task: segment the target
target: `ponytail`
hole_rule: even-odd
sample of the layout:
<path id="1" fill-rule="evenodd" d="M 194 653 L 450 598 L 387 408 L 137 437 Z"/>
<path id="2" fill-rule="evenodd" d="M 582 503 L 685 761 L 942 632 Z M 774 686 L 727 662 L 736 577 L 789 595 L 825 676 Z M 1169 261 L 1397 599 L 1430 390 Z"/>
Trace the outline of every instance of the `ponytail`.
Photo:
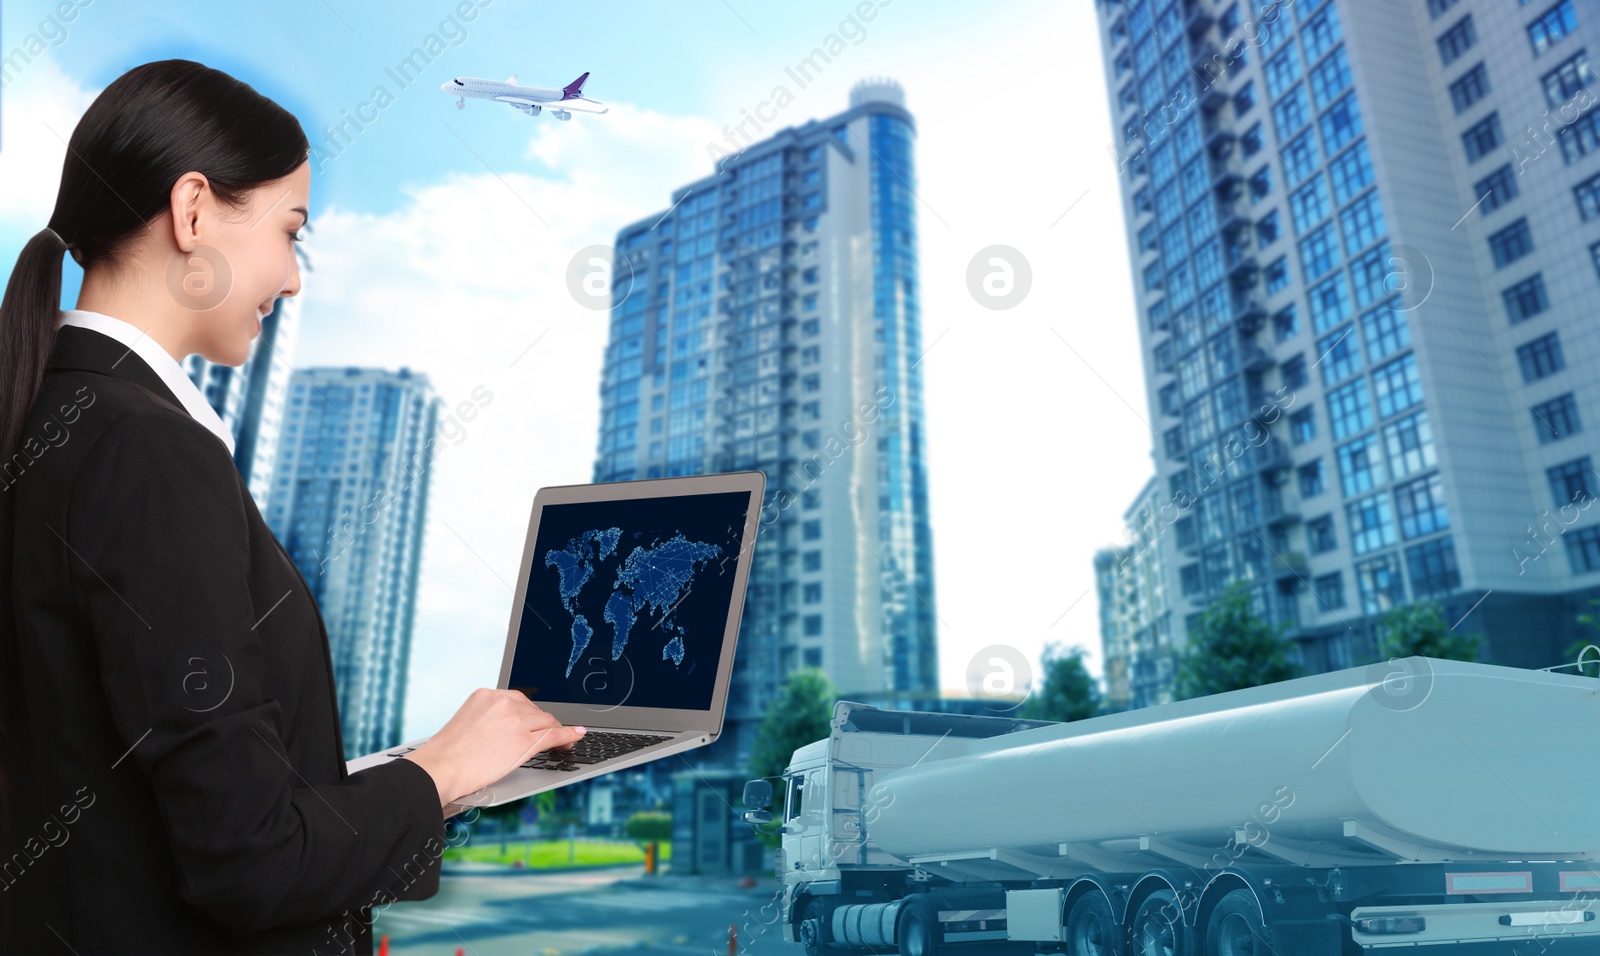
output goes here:
<path id="1" fill-rule="evenodd" d="M 0 463 L 8 461 L 22 440 L 21 432 L 39 393 L 59 322 L 62 280 L 62 254 L 68 245 L 55 230 L 47 226 L 24 244 L 0 302 Z"/>

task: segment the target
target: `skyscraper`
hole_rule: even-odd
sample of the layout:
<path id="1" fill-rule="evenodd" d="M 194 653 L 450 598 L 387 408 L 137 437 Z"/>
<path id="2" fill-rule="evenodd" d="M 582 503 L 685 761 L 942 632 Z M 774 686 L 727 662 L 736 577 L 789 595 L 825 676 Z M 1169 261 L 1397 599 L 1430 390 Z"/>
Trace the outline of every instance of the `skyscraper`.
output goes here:
<path id="1" fill-rule="evenodd" d="M 1393 606 L 1436 599 L 1458 631 L 1488 634 L 1490 660 L 1529 667 L 1555 665 L 1585 632 L 1574 620 L 1600 587 L 1600 512 L 1589 509 L 1600 483 L 1592 463 L 1600 387 L 1580 372 L 1600 359 L 1592 312 L 1600 290 L 1600 114 L 1585 45 L 1600 41 L 1593 10 L 1571 0 L 1514 3 L 1473 0 L 1282 0 L 1264 5 L 1204 0 L 1099 0 L 1101 38 L 1133 269 L 1161 498 L 1173 520 L 1164 540 L 1174 645 L 1227 581 L 1247 580 L 1258 612 L 1283 628 L 1312 672 L 1375 659 L 1377 620 Z"/>
<path id="2" fill-rule="evenodd" d="M 272 313 L 262 319 L 262 331 L 253 344 L 250 356 L 240 367 L 215 364 L 196 354 L 186 357 L 181 365 L 233 434 L 235 442 L 235 462 L 260 510 L 265 512 L 282 424 L 283 405 L 292 368 L 292 357 L 300 320 L 300 299 L 276 299 Z"/>
<path id="3" fill-rule="evenodd" d="M 936 689 L 935 603 L 918 362 L 921 347 L 912 153 L 914 125 L 897 84 L 859 83 L 846 112 L 779 131 L 720 161 L 714 174 L 675 190 L 667 210 L 619 230 L 614 265 L 610 339 L 600 388 L 602 419 L 594 477 L 597 482 L 760 468 L 768 483 L 731 687 L 724 744 L 707 762 L 743 763 L 755 723 L 788 674 L 801 665 L 822 668 L 843 695 L 862 701 Z"/>
<path id="4" fill-rule="evenodd" d="M 402 724 L 429 484 L 441 404 L 424 376 L 405 369 L 313 368 L 297 370 L 289 395 L 266 519 L 312 590 L 327 626 L 347 759 L 401 743 Z"/>

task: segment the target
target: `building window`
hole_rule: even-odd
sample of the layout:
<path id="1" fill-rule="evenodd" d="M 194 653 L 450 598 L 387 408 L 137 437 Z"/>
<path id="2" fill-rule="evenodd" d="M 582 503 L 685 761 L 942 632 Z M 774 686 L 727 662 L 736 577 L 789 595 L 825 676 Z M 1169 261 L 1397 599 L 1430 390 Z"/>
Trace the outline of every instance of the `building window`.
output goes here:
<path id="1" fill-rule="evenodd" d="M 1462 113 L 1484 97 L 1490 89 L 1486 65 L 1481 61 L 1448 86 L 1452 103 L 1457 114 Z"/>
<path id="2" fill-rule="evenodd" d="M 1600 217 L 1600 173 L 1578 184 L 1574 189 L 1574 194 L 1581 220 L 1588 221 Z"/>
<path id="3" fill-rule="evenodd" d="M 1321 494 L 1325 491 L 1326 486 L 1322 459 L 1318 458 L 1297 468 L 1297 478 L 1299 494 L 1301 499 L 1309 499 Z"/>
<path id="4" fill-rule="evenodd" d="M 1308 282 L 1317 279 L 1332 269 L 1339 261 L 1339 253 L 1334 236 L 1333 223 L 1327 223 L 1300 241 L 1299 246 L 1303 272 Z"/>
<path id="5" fill-rule="evenodd" d="M 803 617 L 803 632 L 805 636 L 820 636 L 823 632 L 823 620 L 822 615 L 807 615 Z"/>
<path id="6" fill-rule="evenodd" d="M 1342 572 L 1336 572 L 1318 576 L 1313 581 L 1313 586 L 1319 603 L 1331 610 L 1342 608 L 1346 605 L 1342 583 Z"/>
<path id="7" fill-rule="evenodd" d="M 1344 380 L 1361 368 L 1361 358 L 1359 349 L 1352 337 L 1354 324 L 1348 324 L 1341 329 L 1336 329 L 1318 340 L 1317 345 L 1322 384 L 1326 386 Z"/>
<path id="8" fill-rule="evenodd" d="M 1399 303 L 1390 300 L 1364 313 L 1361 318 L 1362 336 L 1365 341 L 1369 362 L 1375 363 L 1409 345 L 1409 329 L 1404 313 L 1393 307 Z"/>
<path id="9" fill-rule="evenodd" d="M 1404 539 L 1409 540 L 1449 528 L 1449 520 L 1442 487 L 1442 476 L 1436 472 L 1431 475 L 1400 485 L 1394 488 L 1401 535 Z"/>
<path id="10" fill-rule="evenodd" d="M 1363 123 L 1355 93 L 1353 91 L 1346 94 L 1322 115 L 1319 124 L 1325 148 L 1330 154 L 1340 149 L 1363 131 Z"/>
<path id="11" fill-rule="evenodd" d="M 805 667 L 819 668 L 822 667 L 822 659 L 823 653 L 821 647 L 808 647 L 803 649 L 803 663 Z"/>
<path id="12" fill-rule="evenodd" d="M 1577 53 L 1543 76 L 1541 80 L 1548 104 L 1552 109 L 1560 107 L 1590 85 L 1594 79 L 1594 75 L 1587 61 L 1586 51 L 1580 49 Z"/>
<path id="13" fill-rule="evenodd" d="M 1600 570 L 1600 526 L 1590 526 L 1564 535 L 1569 564 L 1575 573 Z"/>
<path id="14" fill-rule="evenodd" d="M 1254 107 L 1256 100 L 1252 82 L 1248 82 L 1232 97 L 1236 116 L 1242 116 Z"/>
<path id="15" fill-rule="evenodd" d="M 1386 228 L 1377 190 L 1371 190 L 1363 197 L 1344 209 L 1341 216 L 1347 251 L 1352 255 L 1372 242 L 1380 235 L 1385 232 Z"/>
<path id="16" fill-rule="evenodd" d="M 1385 482 L 1384 467 L 1376 433 L 1369 433 L 1363 437 L 1339 447 L 1336 452 L 1342 493 L 1347 498 L 1366 492 Z"/>
<path id="17" fill-rule="evenodd" d="M 1395 543 L 1394 525 L 1388 493 L 1380 492 L 1345 505 L 1346 517 L 1351 539 L 1351 547 L 1354 554 L 1364 554 Z"/>
<path id="18" fill-rule="evenodd" d="M 1285 256 L 1280 256 L 1263 269 L 1266 294 L 1271 295 L 1277 293 L 1287 286 L 1290 280 L 1289 270 Z"/>
<path id="19" fill-rule="evenodd" d="M 1337 273 L 1308 291 L 1307 298 L 1312 315 L 1313 331 L 1320 333 L 1347 320 L 1350 314 L 1350 304 L 1348 288 L 1343 273 Z"/>
<path id="20" fill-rule="evenodd" d="M 1461 137 L 1467 161 L 1472 163 L 1477 161 L 1500 145 L 1502 138 L 1498 113 L 1494 112 L 1462 133 Z"/>
<path id="21" fill-rule="evenodd" d="M 1315 438 L 1315 430 L 1314 411 L 1311 407 L 1290 414 L 1290 423 L 1291 442 L 1295 445 L 1303 444 Z"/>
<path id="22" fill-rule="evenodd" d="M 1301 74 L 1301 66 L 1296 47 L 1291 44 L 1265 64 L 1265 74 L 1268 93 L 1269 97 L 1278 98 Z M 1245 89 L 1250 88 L 1247 83 Z"/>
<path id="23" fill-rule="evenodd" d="M 1319 174 L 1306 182 L 1305 186 L 1290 196 L 1290 208 L 1297 235 L 1304 235 L 1317 223 L 1326 217 L 1331 208 L 1327 202 L 1323 177 Z"/>
<path id="24" fill-rule="evenodd" d="M 1501 268 L 1525 256 L 1535 248 L 1526 218 L 1524 217 L 1490 235 L 1488 241 L 1493 260 L 1496 268 Z"/>
<path id="25" fill-rule="evenodd" d="M 1322 11 L 1306 22 L 1301 32 L 1302 41 L 1305 47 L 1308 63 L 1314 63 L 1330 48 L 1341 39 L 1342 35 L 1337 9 L 1333 6 L 1324 6 Z"/>
<path id="26" fill-rule="evenodd" d="M 1597 497 L 1596 484 L 1596 475 L 1589 456 L 1584 456 L 1547 469 L 1547 476 L 1553 498 L 1558 506 L 1591 500 Z"/>
<path id="27" fill-rule="evenodd" d="M 1565 368 L 1564 359 L 1557 332 L 1551 332 L 1528 342 L 1516 349 L 1516 354 L 1524 382 L 1529 383 L 1546 377 Z"/>
<path id="28" fill-rule="evenodd" d="M 1383 431 L 1385 448 L 1392 477 L 1397 480 L 1433 467 L 1435 463 L 1434 449 L 1426 411 L 1418 411 L 1384 427 Z"/>
<path id="29" fill-rule="evenodd" d="M 1276 341 L 1281 342 L 1293 337 L 1298 331 L 1297 309 L 1292 303 L 1273 315 L 1272 321 Z"/>
<path id="30" fill-rule="evenodd" d="M 1457 0 L 1427 0 L 1427 7 L 1431 18 L 1436 19 L 1445 12 L 1454 6 Z"/>
<path id="31" fill-rule="evenodd" d="M 1276 133 L 1280 141 L 1285 141 L 1309 121 L 1310 116 L 1303 85 L 1297 84 L 1288 94 L 1275 103 L 1272 112 Z"/>
<path id="32" fill-rule="evenodd" d="M 803 585 L 803 603 L 808 604 L 816 604 L 821 602 L 822 598 L 822 584 L 819 582 L 808 582 Z"/>
<path id="33" fill-rule="evenodd" d="M 1480 215 L 1485 215 L 1504 205 L 1520 193 L 1511 165 L 1507 163 L 1474 184 L 1474 196 L 1478 197 L 1479 202 L 1478 207 Z"/>
<path id="34" fill-rule="evenodd" d="M 1581 423 L 1574 394 L 1569 392 L 1532 407 L 1533 426 L 1540 444 L 1549 444 L 1581 431 Z"/>
<path id="35" fill-rule="evenodd" d="M 1502 291 L 1502 296 L 1509 322 L 1514 325 L 1545 311 L 1550 306 L 1541 273 L 1535 274 Z"/>
<path id="36" fill-rule="evenodd" d="M 809 520 L 802 523 L 802 534 L 803 540 L 811 541 L 820 539 L 821 535 L 821 520 Z"/>
<path id="37" fill-rule="evenodd" d="M 1327 402 L 1329 407 L 1332 437 L 1336 440 L 1342 440 L 1371 427 L 1371 410 L 1365 380 L 1359 378 L 1329 392 L 1327 396 Z"/>
<path id="38" fill-rule="evenodd" d="M 1248 181 L 1249 191 L 1252 202 L 1257 202 L 1270 194 L 1272 189 L 1271 166 L 1265 165 L 1251 175 Z"/>
<path id="39" fill-rule="evenodd" d="M 1310 84 L 1314 103 L 1319 108 L 1325 106 L 1336 96 L 1350 86 L 1351 76 L 1344 47 L 1340 46 L 1325 60 L 1312 71 Z"/>
<path id="40" fill-rule="evenodd" d="M 1404 602 L 1404 587 L 1397 554 L 1390 553 L 1357 564 L 1354 569 L 1363 614 L 1375 614 L 1385 612 Z"/>
<path id="41" fill-rule="evenodd" d="M 1460 578 L 1451 536 L 1444 536 L 1406 549 L 1406 558 L 1413 599 L 1418 600 L 1447 594 L 1460 587 Z"/>
<path id="42" fill-rule="evenodd" d="M 1309 520 L 1306 524 L 1308 548 L 1312 555 L 1329 552 L 1338 547 L 1333 526 L 1333 518 L 1331 514 Z"/>
<path id="43" fill-rule="evenodd" d="M 1293 183 L 1302 182 L 1316 170 L 1319 158 L 1314 132 L 1307 130 L 1283 147 L 1282 154 L 1286 182 Z"/>
<path id="44" fill-rule="evenodd" d="M 1534 57 L 1540 56 L 1551 46 L 1574 31 L 1577 25 L 1572 0 L 1562 0 L 1547 9 L 1526 27 Z"/>
<path id="45" fill-rule="evenodd" d="M 1419 403 L 1423 400 L 1422 388 L 1414 354 L 1408 354 L 1373 370 L 1372 377 L 1379 418 L 1387 418 Z"/>
<path id="46" fill-rule="evenodd" d="M 1375 180 L 1365 139 L 1362 139 L 1330 163 L 1329 172 L 1335 201 L 1341 203 L 1346 202 Z"/>
<path id="47" fill-rule="evenodd" d="M 1562 150 L 1564 162 L 1569 165 L 1586 155 L 1600 148 L 1600 110 L 1591 109 L 1566 127 L 1559 139 Z"/>
<path id="48" fill-rule="evenodd" d="M 1475 44 L 1476 36 L 1471 14 L 1458 21 L 1438 37 L 1436 41 L 1442 64 L 1447 66 Z"/>
<path id="49" fill-rule="evenodd" d="M 820 571 L 822 566 L 822 555 L 821 551 L 814 550 L 802 552 L 802 570 L 807 572 Z"/>
<path id="50" fill-rule="evenodd" d="M 1280 368 L 1281 381 L 1284 386 L 1292 390 L 1300 389 L 1306 385 L 1308 381 L 1307 367 L 1304 356 L 1300 354 L 1296 355 L 1281 363 Z"/>

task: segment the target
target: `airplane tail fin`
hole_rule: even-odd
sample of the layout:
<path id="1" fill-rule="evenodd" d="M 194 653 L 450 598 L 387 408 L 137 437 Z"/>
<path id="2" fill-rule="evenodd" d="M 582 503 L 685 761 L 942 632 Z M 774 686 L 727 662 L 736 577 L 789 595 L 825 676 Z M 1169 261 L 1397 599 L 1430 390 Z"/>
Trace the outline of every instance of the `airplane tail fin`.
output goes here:
<path id="1" fill-rule="evenodd" d="M 575 80 L 563 88 L 563 99 L 582 99 L 582 88 L 590 73 L 586 72 Z"/>

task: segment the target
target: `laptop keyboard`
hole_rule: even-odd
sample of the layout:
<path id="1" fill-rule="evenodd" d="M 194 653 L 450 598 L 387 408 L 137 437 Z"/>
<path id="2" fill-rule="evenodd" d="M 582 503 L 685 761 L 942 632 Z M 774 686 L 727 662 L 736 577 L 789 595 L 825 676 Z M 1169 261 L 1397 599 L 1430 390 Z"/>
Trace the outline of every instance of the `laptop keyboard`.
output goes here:
<path id="1" fill-rule="evenodd" d="M 569 748 L 556 748 L 538 753 L 521 767 L 533 769 L 574 771 L 585 765 L 591 765 L 670 739 L 667 735 L 589 731 Z M 404 747 L 386 753 L 390 756 L 402 756 L 418 748 Z"/>
<path id="2" fill-rule="evenodd" d="M 574 771 L 585 765 L 592 765 L 673 738 L 669 736 L 633 733 L 618 733 L 598 731 L 589 731 L 569 747 L 562 747 L 540 752 L 521 766 L 532 769 Z"/>

